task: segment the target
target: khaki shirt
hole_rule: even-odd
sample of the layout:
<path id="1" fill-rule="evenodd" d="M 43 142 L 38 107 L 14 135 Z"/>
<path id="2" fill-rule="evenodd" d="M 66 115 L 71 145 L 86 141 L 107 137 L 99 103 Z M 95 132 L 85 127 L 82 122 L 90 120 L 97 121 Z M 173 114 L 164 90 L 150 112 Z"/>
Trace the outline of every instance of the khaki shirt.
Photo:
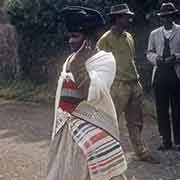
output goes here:
<path id="1" fill-rule="evenodd" d="M 138 79 L 139 76 L 136 70 L 135 63 L 134 64 L 135 54 L 134 41 L 130 33 L 126 32 L 125 32 L 121 34 L 116 34 L 110 30 L 109 30 L 101 37 L 97 44 L 97 47 L 102 50 L 104 50 L 108 52 L 112 52 L 115 58 L 117 66 L 116 78 L 114 79 L 119 80 L 134 80 Z"/>

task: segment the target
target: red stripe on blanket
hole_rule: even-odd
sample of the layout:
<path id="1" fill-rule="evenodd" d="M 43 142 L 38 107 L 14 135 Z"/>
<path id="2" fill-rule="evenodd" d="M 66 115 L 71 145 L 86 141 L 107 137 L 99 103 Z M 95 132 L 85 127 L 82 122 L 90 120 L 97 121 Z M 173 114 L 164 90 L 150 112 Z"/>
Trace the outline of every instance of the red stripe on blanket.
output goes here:
<path id="1" fill-rule="evenodd" d="M 72 112 L 77 106 L 77 104 L 68 103 L 64 102 L 60 102 L 59 107 L 65 111 L 70 112 Z"/>
<path id="2" fill-rule="evenodd" d="M 91 145 L 96 143 L 98 141 L 108 136 L 108 134 L 106 132 L 102 131 L 97 134 L 93 136 L 89 139 L 90 143 L 89 142 L 85 142 L 83 146 L 86 148 L 84 149 L 88 149 Z"/>
<path id="3" fill-rule="evenodd" d="M 98 165 L 91 166 L 89 167 L 93 170 L 99 168 L 97 167 L 102 167 L 110 163 L 119 158 L 123 156 L 124 155 L 121 151 L 121 155 L 120 153 L 119 155 L 114 157 L 109 160 L 108 160 L 103 163 L 99 163 Z"/>
<path id="4" fill-rule="evenodd" d="M 63 86 L 63 88 L 72 89 L 79 89 L 77 84 L 71 80 L 67 80 L 69 81 L 64 81 Z"/>

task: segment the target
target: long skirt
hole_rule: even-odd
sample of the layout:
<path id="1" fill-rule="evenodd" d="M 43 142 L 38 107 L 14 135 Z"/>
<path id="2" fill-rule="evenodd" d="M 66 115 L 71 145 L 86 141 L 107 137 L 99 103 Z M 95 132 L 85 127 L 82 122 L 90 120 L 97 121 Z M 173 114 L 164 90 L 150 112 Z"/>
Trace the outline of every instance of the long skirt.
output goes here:
<path id="1" fill-rule="evenodd" d="M 44 180 L 91 180 L 90 176 L 89 175 L 87 163 L 86 158 L 83 152 L 73 139 L 68 127 L 67 123 L 55 136 L 55 137 L 51 143 L 50 148 L 50 154 L 48 167 L 47 172 L 47 176 Z M 127 180 L 124 174 L 121 176 L 111 178 L 111 180 Z"/>

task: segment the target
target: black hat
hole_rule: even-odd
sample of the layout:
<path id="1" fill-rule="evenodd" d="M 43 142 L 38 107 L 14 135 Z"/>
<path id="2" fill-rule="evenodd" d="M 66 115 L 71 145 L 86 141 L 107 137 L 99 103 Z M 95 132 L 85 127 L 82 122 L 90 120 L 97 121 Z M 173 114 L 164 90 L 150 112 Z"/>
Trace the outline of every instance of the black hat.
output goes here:
<path id="1" fill-rule="evenodd" d="M 178 8 L 177 10 L 172 2 L 167 2 L 169 3 L 164 3 L 161 5 L 159 13 L 157 13 L 158 16 L 162 16 L 173 15 L 177 13 L 178 12 Z"/>
<path id="2" fill-rule="evenodd" d="M 93 30 L 104 25 L 105 23 L 105 21 L 103 17 L 99 11 L 89 8 L 78 6 L 69 6 L 64 8 L 63 8 L 60 13 L 62 17 L 69 32 L 77 32 L 88 31 Z"/>
<path id="3" fill-rule="evenodd" d="M 125 3 L 121 4 L 115 5 L 111 7 L 109 15 L 116 15 L 123 14 L 127 14 L 131 16 L 134 16 L 134 13 L 131 11 L 130 10 L 127 4 Z"/>

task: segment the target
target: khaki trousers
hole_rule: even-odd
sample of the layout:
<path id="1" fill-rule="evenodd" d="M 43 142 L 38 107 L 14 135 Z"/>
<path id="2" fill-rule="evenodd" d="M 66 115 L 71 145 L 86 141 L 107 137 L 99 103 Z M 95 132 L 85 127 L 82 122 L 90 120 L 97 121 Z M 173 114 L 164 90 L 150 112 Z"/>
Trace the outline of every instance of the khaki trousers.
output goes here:
<path id="1" fill-rule="evenodd" d="M 112 88 L 111 94 L 116 108 L 118 120 L 119 122 L 119 126 L 121 126 L 120 119 L 119 119 L 123 112 L 125 114 L 126 124 L 128 131 L 130 140 L 135 152 L 138 157 L 143 156 L 149 152 L 148 148 L 146 146 L 142 137 L 143 122 L 142 101 L 143 92 L 142 89 L 141 84 L 136 81 L 114 81 Z M 121 129 L 121 127 L 118 128 Z"/>

